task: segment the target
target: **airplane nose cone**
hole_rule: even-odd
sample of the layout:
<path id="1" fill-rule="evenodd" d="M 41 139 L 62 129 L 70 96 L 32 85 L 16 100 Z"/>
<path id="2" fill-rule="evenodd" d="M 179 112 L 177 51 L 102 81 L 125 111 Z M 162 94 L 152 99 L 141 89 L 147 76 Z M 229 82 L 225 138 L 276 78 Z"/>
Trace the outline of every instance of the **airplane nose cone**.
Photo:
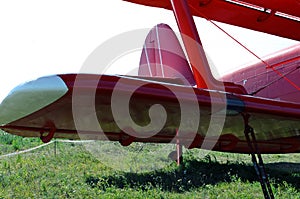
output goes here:
<path id="1" fill-rule="evenodd" d="M 3 101 L 0 105 L 0 125 L 5 125 L 24 117 L 52 103 L 62 97 L 68 90 L 67 86 L 64 82 L 59 76 L 54 75 L 40 78 L 20 85 L 13 89 Z"/>

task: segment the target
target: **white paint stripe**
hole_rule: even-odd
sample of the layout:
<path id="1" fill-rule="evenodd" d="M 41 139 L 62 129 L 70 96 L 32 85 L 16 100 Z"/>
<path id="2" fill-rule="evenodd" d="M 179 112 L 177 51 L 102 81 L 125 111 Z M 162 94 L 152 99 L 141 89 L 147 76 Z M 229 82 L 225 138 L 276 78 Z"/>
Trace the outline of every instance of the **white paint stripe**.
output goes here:
<path id="1" fill-rule="evenodd" d="M 153 77 L 152 70 L 151 72 L 151 67 L 149 59 L 147 50 L 146 45 L 145 43 L 144 47 L 145 55 L 146 55 L 147 63 L 150 75 L 150 77 Z"/>
<path id="2" fill-rule="evenodd" d="M 156 24 L 156 35 L 158 44 L 158 48 L 160 60 L 161 69 L 162 73 L 162 77 L 165 77 L 164 72 L 162 59 L 162 55 L 161 50 L 159 36 L 158 31 L 158 27 Z"/>

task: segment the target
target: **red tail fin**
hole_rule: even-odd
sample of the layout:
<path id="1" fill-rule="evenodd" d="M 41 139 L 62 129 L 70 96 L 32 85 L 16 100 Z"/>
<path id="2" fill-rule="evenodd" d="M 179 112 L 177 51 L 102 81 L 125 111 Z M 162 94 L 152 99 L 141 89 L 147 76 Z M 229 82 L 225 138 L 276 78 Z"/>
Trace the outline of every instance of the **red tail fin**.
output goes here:
<path id="1" fill-rule="evenodd" d="M 145 42 L 141 57 L 138 75 L 141 76 L 157 77 L 174 78 L 180 78 L 184 83 L 184 84 L 193 86 L 196 84 L 191 70 L 184 53 L 178 40 L 174 32 L 168 25 L 164 24 L 159 24 L 152 28 L 147 36 Z"/>

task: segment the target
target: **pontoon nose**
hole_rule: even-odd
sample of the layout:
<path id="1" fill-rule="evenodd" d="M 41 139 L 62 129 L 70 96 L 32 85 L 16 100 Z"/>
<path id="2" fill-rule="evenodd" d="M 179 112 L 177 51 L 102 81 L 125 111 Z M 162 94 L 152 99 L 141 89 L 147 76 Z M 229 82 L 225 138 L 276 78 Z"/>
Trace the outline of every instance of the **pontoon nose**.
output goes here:
<path id="1" fill-rule="evenodd" d="M 54 75 L 50 76 L 44 77 L 25 83 L 14 88 L 2 102 L 0 105 L 0 125 L 5 125 L 24 117 L 29 115 L 34 112 L 43 108 L 57 100 L 63 96 L 68 90 L 67 86 L 64 82 L 59 76 Z"/>

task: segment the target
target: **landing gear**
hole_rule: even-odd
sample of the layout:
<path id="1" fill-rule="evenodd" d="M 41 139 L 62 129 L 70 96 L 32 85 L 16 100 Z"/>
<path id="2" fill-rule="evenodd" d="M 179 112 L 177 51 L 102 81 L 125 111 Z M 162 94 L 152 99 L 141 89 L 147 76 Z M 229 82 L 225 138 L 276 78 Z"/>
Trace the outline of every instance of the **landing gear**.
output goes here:
<path id="1" fill-rule="evenodd" d="M 176 132 L 176 151 L 173 151 L 167 156 L 171 159 L 175 161 L 176 161 L 176 162 L 178 166 L 183 162 L 182 151 L 183 146 L 180 142 L 180 139 L 178 137 L 178 129 Z"/>
<path id="2" fill-rule="evenodd" d="M 262 157 L 258 148 L 253 128 L 248 124 L 250 115 L 246 114 L 244 116 L 243 114 L 245 125 L 244 133 L 249 147 L 251 151 L 251 156 L 254 168 L 259 179 L 262 189 L 265 199 L 274 199 L 274 197 L 270 184 L 268 177 L 266 173 Z"/>

